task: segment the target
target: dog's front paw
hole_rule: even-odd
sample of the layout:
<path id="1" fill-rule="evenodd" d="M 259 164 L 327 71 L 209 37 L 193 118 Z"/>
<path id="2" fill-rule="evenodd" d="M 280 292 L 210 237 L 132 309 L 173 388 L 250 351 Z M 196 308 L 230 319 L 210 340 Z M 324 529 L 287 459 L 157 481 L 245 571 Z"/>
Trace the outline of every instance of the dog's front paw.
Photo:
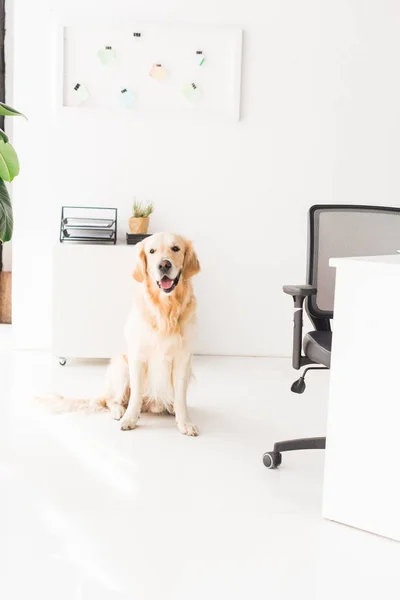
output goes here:
<path id="1" fill-rule="evenodd" d="M 178 423 L 178 428 L 181 433 L 185 435 L 192 436 L 198 436 L 199 434 L 199 430 L 197 426 L 190 422 L 186 422 L 184 423 Z"/>
<path id="2" fill-rule="evenodd" d="M 123 406 L 119 404 L 116 404 L 112 406 L 110 410 L 111 418 L 115 420 L 120 420 L 123 416 L 126 410 Z"/>
<path id="3" fill-rule="evenodd" d="M 121 430 L 123 431 L 132 430 L 136 428 L 138 419 L 136 418 L 129 417 L 125 416 L 121 421 Z"/>

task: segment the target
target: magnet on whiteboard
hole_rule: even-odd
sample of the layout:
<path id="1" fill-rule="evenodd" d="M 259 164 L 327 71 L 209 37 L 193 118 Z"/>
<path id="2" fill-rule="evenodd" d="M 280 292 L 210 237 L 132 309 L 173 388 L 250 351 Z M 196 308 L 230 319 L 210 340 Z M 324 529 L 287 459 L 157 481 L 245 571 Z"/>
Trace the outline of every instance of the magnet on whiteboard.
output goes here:
<path id="1" fill-rule="evenodd" d="M 116 59 L 116 53 L 115 49 L 112 48 L 112 46 L 105 46 L 104 48 L 100 49 L 97 53 L 97 55 L 99 59 L 104 66 L 107 65 L 112 64 Z"/>
<path id="2" fill-rule="evenodd" d="M 77 105 L 80 105 L 84 103 L 89 97 L 90 96 L 88 91 L 82 84 L 78 83 L 74 85 L 73 90 L 75 100 Z"/>
<path id="3" fill-rule="evenodd" d="M 183 88 L 183 93 L 187 99 L 191 102 L 195 102 L 199 100 L 201 96 L 201 91 L 196 83 L 186 83 Z"/>
<path id="4" fill-rule="evenodd" d="M 126 108 L 130 108 L 134 105 L 136 101 L 136 97 L 132 90 L 131 90 L 127 88 L 122 88 L 120 94 L 120 101 L 122 105 Z"/>
<path id="5" fill-rule="evenodd" d="M 134 32 L 133 35 L 133 37 L 138 38 L 140 38 L 142 34 L 139 32 Z"/>
<path id="6" fill-rule="evenodd" d="M 153 64 L 149 74 L 152 78 L 159 82 L 163 81 L 167 78 L 168 74 L 167 70 L 162 65 L 162 64 L 157 63 L 159 64 Z"/>

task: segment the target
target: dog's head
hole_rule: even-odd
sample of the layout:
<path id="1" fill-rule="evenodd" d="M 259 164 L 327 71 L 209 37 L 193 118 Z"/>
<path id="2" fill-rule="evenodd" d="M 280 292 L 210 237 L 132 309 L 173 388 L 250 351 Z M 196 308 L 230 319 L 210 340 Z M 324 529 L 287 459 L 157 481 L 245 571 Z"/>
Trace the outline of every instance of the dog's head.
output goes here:
<path id="1" fill-rule="evenodd" d="M 141 283 L 150 279 L 154 282 L 163 293 L 170 294 L 176 289 L 180 281 L 189 279 L 200 271 L 199 261 L 191 243 L 179 235 L 168 233 L 158 233 L 147 238 L 142 242 L 137 245 L 137 261 L 133 275 L 134 279 Z"/>

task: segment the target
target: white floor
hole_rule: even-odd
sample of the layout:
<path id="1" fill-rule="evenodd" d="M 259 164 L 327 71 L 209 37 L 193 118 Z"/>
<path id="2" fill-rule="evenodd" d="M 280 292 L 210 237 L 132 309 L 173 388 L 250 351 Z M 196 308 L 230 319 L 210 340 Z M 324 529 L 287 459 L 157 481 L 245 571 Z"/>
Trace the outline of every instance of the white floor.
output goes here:
<path id="1" fill-rule="evenodd" d="M 10 353 L 9 332 L 2 325 L 0 333 L 1 417 L 0 428 L 0 597 L 6 600 L 157 600 L 206 599 L 297 600 L 398 599 L 400 595 L 400 544 L 323 520 L 320 515 L 324 454 L 318 451 L 286 454 L 280 471 L 267 471 L 261 462 L 262 452 L 271 449 L 275 439 L 324 434 L 329 374 L 317 373 L 309 375 L 307 392 L 299 397 L 289 391 L 294 376 L 288 360 L 272 359 L 198 358 L 195 363 L 196 381 L 190 391 L 191 415 L 202 431 L 199 438 L 187 438 L 178 433 L 173 418 L 142 416 L 138 430 L 123 433 L 107 414 L 52 416 L 43 413 L 31 400 L 34 393 L 53 390 L 72 395 L 93 395 L 101 384 L 104 364 L 69 364 L 62 369 L 52 357 L 37 353 Z"/>

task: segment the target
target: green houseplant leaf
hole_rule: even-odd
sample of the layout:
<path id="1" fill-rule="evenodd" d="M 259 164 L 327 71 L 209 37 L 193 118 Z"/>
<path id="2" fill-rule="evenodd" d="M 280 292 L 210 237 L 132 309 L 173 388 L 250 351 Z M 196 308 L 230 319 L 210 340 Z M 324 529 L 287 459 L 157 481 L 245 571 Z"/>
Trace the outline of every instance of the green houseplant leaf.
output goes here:
<path id="1" fill-rule="evenodd" d="M 23 114 L 17 111 L 13 108 L 1 102 L 0 103 L 0 116 L 21 116 L 25 118 L 27 118 Z"/>
<path id="2" fill-rule="evenodd" d="M 0 178 L 6 181 L 10 182 L 18 175 L 19 171 L 19 163 L 17 155 L 13 147 L 8 143 L 4 143 L 4 141 L 0 139 Z"/>
<path id="3" fill-rule="evenodd" d="M 11 182 L 19 173 L 19 163 L 17 155 L 13 147 L 8 142 L 8 137 L 4 131 L 0 128 L 0 242 L 4 243 L 11 240 L 13 229 L 13 214 L 11 201 L 5 181 Z M 0 116 L 22 116 L 26 118 L 23 114 L 11 107 L 1 102 L 0 103 Z"/>
<path id="4" fill-rule="evenodd" d="M 13 229 L 13 215 L 11 202 L 5 182 L 0 179 L 0 239 L 3 243 L 11 240 Z"/>

